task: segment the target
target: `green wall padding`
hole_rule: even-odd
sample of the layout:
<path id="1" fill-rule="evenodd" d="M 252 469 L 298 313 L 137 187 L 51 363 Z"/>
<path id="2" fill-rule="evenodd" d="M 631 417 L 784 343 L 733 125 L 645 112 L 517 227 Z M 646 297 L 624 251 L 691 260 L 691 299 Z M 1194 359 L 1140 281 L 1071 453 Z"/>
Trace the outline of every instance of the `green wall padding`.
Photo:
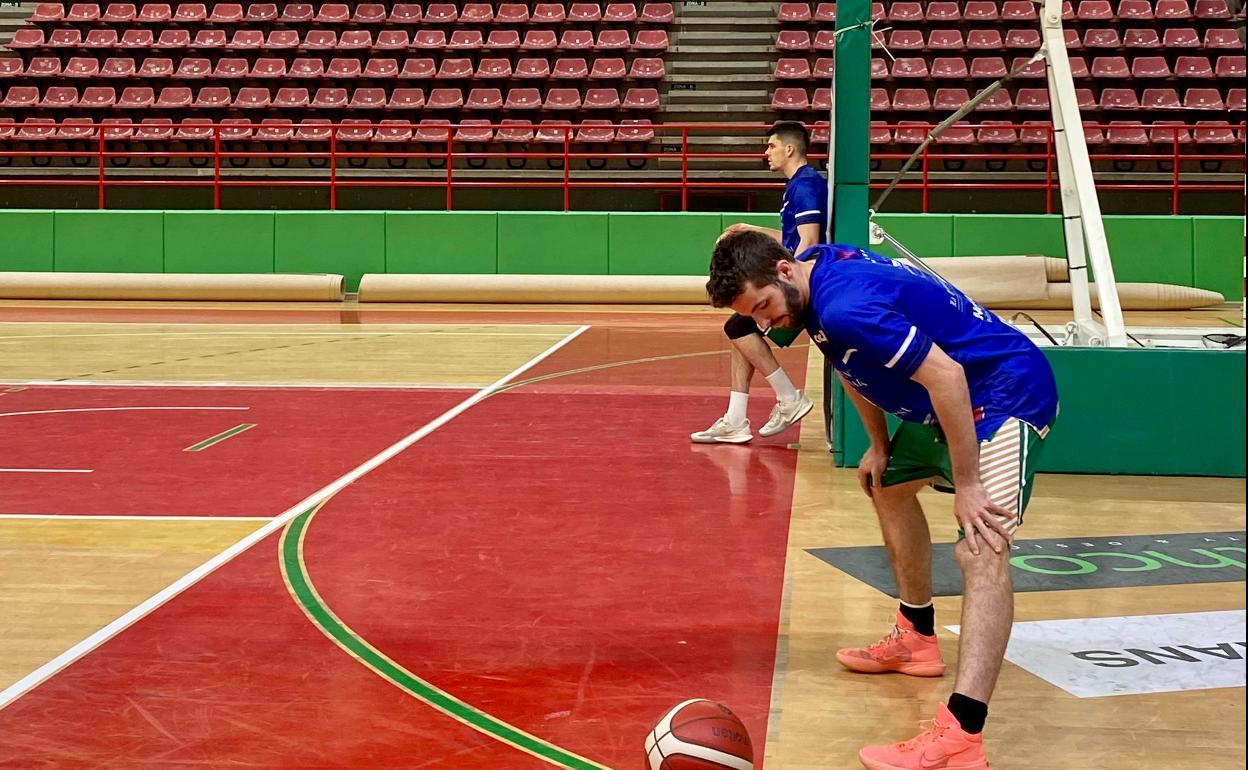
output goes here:
<path id="1" fill-rule="evenodd" d="M 346 291 L 356 291 L 363 273 L 381 273 L 385 271 L 385 245 L 384 212 L 336 212 L 328 216 L 321 212 L 283 212 L 275 213 L 275 270 L 284 273 L 336 273 L 346 277 Z"/>
<path id="2" fill-rule="evenodd" d="M 1049 215 L 997 215 L 991 216 L 953 215 L 953 254 L 959 256 L 998 256 L 1031 255 L 1061 256 L 1066 252 L 1060 217 Z"/>
<path id="3" fill-rule="evenodd" d="M 1229 302 L 1243 299 L 1243 271 L 1244 219 L 1240 217 L 1193 217 L 1192 247 L 1194 282 L 1196 286 L 1221 292 Z"/>
<path id="4" fill-rule="evenodd" d="M 439 274 L 450 273 L 496 273 L 498 269 L 498 214 L 490 212 L 388 212 L 385 216 L 385 236 L 386 272 Z"/>
<path id="5" fill-rule="evenodd" d="M 164 273 L 163 212 L 131 211 L 106 211 L 59 211 L 55 213 L 54 270 L 70 272 L 125 272 Z"/>
<path id="6" fill-rule="evenodd" d="M 1048 472 L 1155 475 L 1243 476 L 1245 472 L 1245 351 L 1063 348 L 1045 348 L 1058 381 L 1061 413 L 1042 453 L 1039 470 Z M 854 466 L 867 447 L 866 435 L 855 409 L 836 381 L 834 401 L 837 414 L 834 432 L 843 465 Z"/>
<path id="7" fill-rule="evenodd" d="M 926 257 L 955 257 L 953 215 L 926 215 L 918 216 L 881 214 L 876 216 L 876 221 L 891 235 L 921 258 Z M 900 257 L 894 250 L 882 243 L 870 247 L 877 252 L 891 257 Z"/>
<path id="8" fill-rule="evenodd" d="M 0 271 L 51 271 L 55 269 L 54 254 L 54 212 L 47 211 L 9 210 L 0 212 Z"/>
<path id="9" fill-rule="evenodd" d="M 188 211 L 184 212 L 166 212 L 164 216 L 164 270 L 170 273 L 273 273 L 275 268 L 274 249 L 274 212 L 210 212 Z"/>
<path id="10" fill-rule="evenodd" d="M 701 275 L 707 271 L 711 252 L 716 239 L 722 232 L 722 216 L 718 214 L 692 213 L 677 217 L 661 214 L 639 213 L 611 213 L 608 218 L 609 238 L 608 268 L 611 275 Z"/>
<path id="11" fill-rule="evenodd" d="M 1120 282 L 1157 282 L 1191 286 L 1193 279 L 1191 252 L 1192 236 L 1191 217 L 1159 217 L 1116 216 L 1103 218 L 1116 280 Z"/>
<path id="12" fill-rule="evenodd" d="M 526 213 L 498 213 L 498 273 L 503 274 L 547 274 L 592 275 L 607 274 L 609 266 L 608 245 L 608 213 L 561 213 L 527 212 Z"/>

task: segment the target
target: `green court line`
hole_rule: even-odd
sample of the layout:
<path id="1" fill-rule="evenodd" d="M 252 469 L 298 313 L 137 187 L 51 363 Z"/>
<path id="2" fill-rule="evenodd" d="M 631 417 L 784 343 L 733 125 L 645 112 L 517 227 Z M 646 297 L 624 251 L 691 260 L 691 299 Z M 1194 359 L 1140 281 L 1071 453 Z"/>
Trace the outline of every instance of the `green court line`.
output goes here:
<path id="1" fill-rule="evenodd" d="M 556 766 L 573 770 L 610 770 L 604 766 L 563 749 L 491 716 L 462 701 L 414 674 L 376 649 L 334 614 L 317 592 L 308 574 L 303 554 L 304 539 L 311 520 L 323 503 L 295 517 L 284 530 L 279 550 L 282 573 L 288 589 L 304 613 L 313 624 L 341 648 L 380 676 L 427 705 L 484 734 Z"/>
<path id="2" fill-rule="evenodd" d="M 183 450 L 189 452 L 198 452 L 215 445 L 256 426 L 256 424 L 245 423 L 236 426 L 214 436 L 197 443 Z"/>

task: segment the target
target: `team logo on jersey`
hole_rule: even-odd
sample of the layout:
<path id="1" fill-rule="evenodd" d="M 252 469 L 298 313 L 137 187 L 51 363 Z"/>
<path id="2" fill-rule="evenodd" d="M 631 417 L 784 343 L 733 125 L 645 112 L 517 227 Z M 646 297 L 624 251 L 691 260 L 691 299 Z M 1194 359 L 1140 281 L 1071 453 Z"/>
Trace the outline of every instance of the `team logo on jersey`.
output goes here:
<path id="1" fill-rule="evenodd" d="M 812 338 L 816 343 L 825 344 L 829 341 L 825 333 L 821 329 Z"/>

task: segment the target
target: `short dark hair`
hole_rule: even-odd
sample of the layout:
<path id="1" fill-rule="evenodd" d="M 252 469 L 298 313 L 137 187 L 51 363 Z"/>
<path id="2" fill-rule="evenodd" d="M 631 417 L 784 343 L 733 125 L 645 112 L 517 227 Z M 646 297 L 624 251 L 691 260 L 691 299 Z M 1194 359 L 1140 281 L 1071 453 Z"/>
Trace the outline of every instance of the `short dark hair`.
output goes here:
<path id="1" fill-rule="evenodd" d="M 810 134 L 807 128 L 799 121 L 778 121 L 768 130 L 767 137 L 776 136 L 783 142 L 794 145 L 799 157 L 806 158 L 810 142 Z"/>
<path id="2" fill-rule="evenodd" d="M 793 255 L 789 251 L 767 234 L 752 230 L 729 234 L 717 243 L 712 254 L 707 285 L 707 292 L 714 307 L 728 307 L 744 292 L 747 282 L 758 288 L 779 283 L 777 264 L 780 260 L 793 261 Z"/>

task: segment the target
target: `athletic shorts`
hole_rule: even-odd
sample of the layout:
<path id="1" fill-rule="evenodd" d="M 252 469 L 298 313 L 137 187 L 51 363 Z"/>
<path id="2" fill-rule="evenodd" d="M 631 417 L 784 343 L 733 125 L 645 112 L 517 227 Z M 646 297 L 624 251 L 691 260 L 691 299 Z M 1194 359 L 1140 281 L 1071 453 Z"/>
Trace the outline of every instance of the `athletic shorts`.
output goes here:
<path id="1" fill-rule="evenodd" d="M 1035 469 L 1043 442 L 1049 430 L 1038 431 L 1020 419 L 1009 418 L 991 438 L 980 442 L 979 472 L 981 480 L 991 501 L 1012 514 L 1002 522 L 1011 533 L 1020 526 L 1033 489 Z M 945 437 L 938 426 L 903 421 L 891 438 L 889 461 L 881 482 L 884 487 L 921 479 L 931 479 L 933 489 L 948 493 L 954 492 L 952 465 Z"/>

